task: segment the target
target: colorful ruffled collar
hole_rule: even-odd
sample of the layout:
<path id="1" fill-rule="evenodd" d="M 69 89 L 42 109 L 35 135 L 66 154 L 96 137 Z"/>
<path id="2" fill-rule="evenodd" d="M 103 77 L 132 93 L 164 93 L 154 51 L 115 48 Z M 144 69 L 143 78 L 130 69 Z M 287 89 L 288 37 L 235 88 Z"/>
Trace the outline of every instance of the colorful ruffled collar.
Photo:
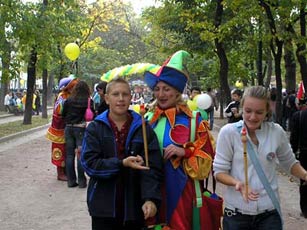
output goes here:
<path id="1" fill-rule="evenodd" d="M 187 116 L 192 117 L 192 112 L 188 107 L 187 105 L 176 105 L 176 107 L 168 108 L 170 109 L 163 110 L 158 107 L 155 108 L 150 124 L 152 124 L 156 122 L 160 117 L 161 116 L 166 116 L 169 121 L 171 128 L 173 128 L 175 124 L 175 118 L 176 114 L 182 112 L 186 114 Z"/>

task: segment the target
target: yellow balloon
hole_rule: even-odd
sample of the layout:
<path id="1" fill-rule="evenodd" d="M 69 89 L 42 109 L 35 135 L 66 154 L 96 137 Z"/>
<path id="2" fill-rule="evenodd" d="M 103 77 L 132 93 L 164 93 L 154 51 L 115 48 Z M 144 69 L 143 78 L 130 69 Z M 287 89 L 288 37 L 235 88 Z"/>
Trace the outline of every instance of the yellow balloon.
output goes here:
<path id="1" fill-rule="evenodd" d="M 70 59 L 72 61 L 76 60 L 79 56 L 80 54 L 80 50 L 79 46 L 75 43 L 69 43 L 65 46 L 64 51 L 64 52 L 68 59 Z"/>
<path id="2" fill-rule="evenodd" d="M 188 100 L 187 103 L 187 104 L 190 109 L 190 110 L 194 111 L 197 110 L 197 106 L 196 101 L 192 100 Z"/>
<path id="3" fill-rule="evenodd" d="M 194 95 L 193 102 L 195 102 L 196 104 L 197 100 L 197 99 L 200 94 L 199 94 L 195 96 Z"/>
<path id="4" fill-rule="evenodd" d="M 133 104 L 133 110 L 137 113 L 141 112 L 140 111 L 140 105 L 139 104 L 135 104 L 134 106 Z"/>
<path id="5" fill-rule="evenodd" d="M 237 81 L 236 80 L 235 85 L 238 89 L 243 89 L 244 85 L 243 86 L 243 82 L 239 81 Z"/>

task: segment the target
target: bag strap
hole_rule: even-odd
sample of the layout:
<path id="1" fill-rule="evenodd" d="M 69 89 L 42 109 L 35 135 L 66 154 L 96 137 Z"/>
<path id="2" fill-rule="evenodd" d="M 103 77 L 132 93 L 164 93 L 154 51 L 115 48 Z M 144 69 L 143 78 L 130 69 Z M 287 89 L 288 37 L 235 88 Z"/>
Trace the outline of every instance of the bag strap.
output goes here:
<path id="1" fill-rule="evenodd" d="M 258 176 L 262 183 L 274 206 L 278 212 L 280 216 L 282 222 L 283 224 L 281 209 L 280 205 L 276 196 L 264 172 L 259 161 L 253 148 L 249 140 L 247 140 L 247 151 L 253 165 L 258 175 Z M 240 134 L 242 126 L 242 122 L 236 122 L 235 124 Z"/>
<path id="2" fill-rule="evenodd" d="M 264 186 L 264 187 L 270 198 L 271 199 L 274 206 L 277 210 L 281 218 L 282 218 L 281 208 L 277 198 L 266 176 L 257 157 L 255 152 L 252 146 L 248 140 L 247 143 L 248 154 L 252 162 L 261 181 Z"/>
<path id="3" fill-rule="evenodd" d="M 87 108 L 91 109 L 90 108 L 90 100 L 92 99 L 88 98 L 88 104 Z"/>

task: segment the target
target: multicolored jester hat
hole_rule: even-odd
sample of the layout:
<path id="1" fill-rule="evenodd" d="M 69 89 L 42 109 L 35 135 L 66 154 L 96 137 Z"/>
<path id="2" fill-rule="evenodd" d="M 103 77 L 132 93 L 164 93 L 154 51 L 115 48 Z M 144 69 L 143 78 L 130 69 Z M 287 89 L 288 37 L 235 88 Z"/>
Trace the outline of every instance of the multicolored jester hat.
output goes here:
<path id="1" fill-rule="evenodd" d="M 134 63 L 136 64 L 127 65 L 115 68 L 102 75 L 101 80 L 104 81 L 108 82 L 112 80 L 112 79 L 116 77 L 131 76 L 129 75 L 140 73 L 140 74 L 146 72 L 144 71 L 149 71 L 154 73 L 157 72 L 160 67 L 161 66 L 153 64 L 147 63 Z"/>
<path id="2" fill-rule="evenodd" d="M 160 65 L 153 64 L 147 63 L 134 63 L 136 64 L 127 65 L 115 68 L 109 71 L 102 75 L 101 80 L 109 82 L 110 81 L 114 78 L 117 77 L 129 76 L 133 74 L 142 73 L 146 72 L 146 71 L 150 72 L 159 76 L 162 69 Z M 176 69 L 180 71 L 184 71 L 187 58 L 192 56 L 189 53 L 183 50 L 179 50 L 181 51 L 178 51 L 172 55 L 163 63 L 162 67 L 165 66 L 170 67 Z"/>

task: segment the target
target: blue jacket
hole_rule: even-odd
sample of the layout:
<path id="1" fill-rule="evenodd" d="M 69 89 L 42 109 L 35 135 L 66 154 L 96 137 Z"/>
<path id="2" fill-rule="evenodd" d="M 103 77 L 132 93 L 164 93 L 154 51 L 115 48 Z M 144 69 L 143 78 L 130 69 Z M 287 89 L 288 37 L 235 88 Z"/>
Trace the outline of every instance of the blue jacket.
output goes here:
<path id="1" fill-rule="evenodd" d="M 150 126 L 146 124 L 147 132 L 149 163 L 150 170 L 135 170 L 127 167 L 123 167 L 122 162 L 117 156 L 116 141 L 115 143 L 114 134 L 108 120 L 109 109 L 98 116 L 87 127 L 83 141 L 81 159 L 82 166 L 90 178 L 87 194 L 87 202 L 90 215 L 97 217 L 115 217 L 116 201 L 116 184 L 119 176 L 124 177 L 125 184 L 124 185 L 125 201 L 124 220 L 134 220 L 143 221 L 144 217 L 141 207 L 146 200 L 152 200 L 158 207 L 161 200 L 161 190 L 160 185 L 163 178 L 162 175 L 163 162 L 157 138 L 154 132 Z M 141 116 L 133 111 L 129 111 L 133 118 L 126 141 L 125 148 L 125 156 L 138 155 L 143 157 L 145 162 L 142 129 L 142 121 Z"/>

